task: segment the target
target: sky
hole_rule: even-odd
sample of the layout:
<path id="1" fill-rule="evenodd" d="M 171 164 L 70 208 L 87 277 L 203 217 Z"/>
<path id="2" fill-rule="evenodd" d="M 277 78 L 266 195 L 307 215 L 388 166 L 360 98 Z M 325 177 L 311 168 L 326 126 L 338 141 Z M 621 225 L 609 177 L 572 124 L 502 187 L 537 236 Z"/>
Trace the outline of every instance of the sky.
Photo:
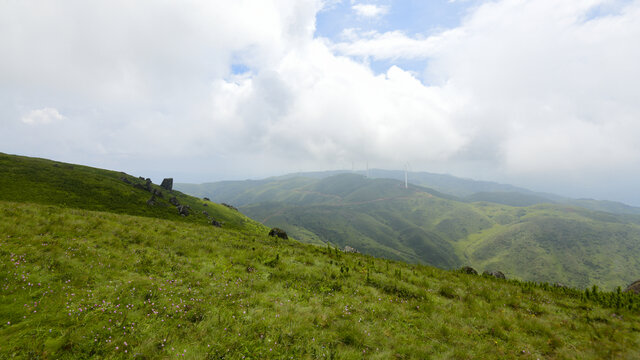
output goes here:
<path id="1" fill-rule="evenodd" d="M 640 0 L 377 0 L 190 0 L 186 1 L 118 0 L 0 0 L 0 152 L 40 157 L 122 171 L 159 181 L 170 176 L 178 182 L 198 182 L 265 177 L 300 171 L 377 168 L 435 172 L 512 184 L 568 196 L 615 200 L 640 206 Z"/>

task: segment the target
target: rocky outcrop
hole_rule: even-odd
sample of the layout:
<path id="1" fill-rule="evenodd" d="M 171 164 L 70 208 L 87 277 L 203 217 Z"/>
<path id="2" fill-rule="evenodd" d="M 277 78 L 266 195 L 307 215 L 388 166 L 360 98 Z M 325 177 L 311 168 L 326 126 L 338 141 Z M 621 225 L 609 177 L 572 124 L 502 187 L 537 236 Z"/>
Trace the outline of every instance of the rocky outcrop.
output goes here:
<path id="1" fill-rule="evenodd" d="M 272 228 L 269 233 L 268 235 L 273 237 L 277 237 L 283 239 L 288 239 L 288 237 L 287 233 L 283 230 L 279 228 Z"/>
<path id="2" fill-rule="evenodd" d="M 172 191 L 173 182 L 173 178 L 164 178 L 160 186 L 166 190 L 168 191 Z"/>
<path id="3" fill-rule="evenodd" d="M 180 204 L 176 197 L 174 196 L 170 198 L 169 201 L 172 205 L 176 206 L 180 206 Z"/>
<path id="4" fill-rule="evenodd" d="M 224 203 L 220 204 L 228 208 L 233 210 L 237 211 L 239 210 L 235 207 L 231 205 L 226 203 Z"/>
<path id="5" fill-rule="evenodd" d="M 500 271 L 485 271 L 484 270 L 483 275 L 488 276 L 492 276 L 499 279 L 506 279 L 505 275 Z"/>
<path id="6" fill-rule="evenodd" d="M 120 180 L 127 184 L 132 184 L 130 183 L 132 182 L 125 177 L 121 177 Z"/>
<path id="7" fill-rule="evenodd" d="M 356 249 L 350 246 L 345 246 L 344 248 L 344 252 L 347 253 L 358 253 L 360 252 Z"/>
<path id="8" fill-rule="evenodd" d="M 152 194 L 158 197 L 163 198 L 163 194 L 160 190 L 156 189 L 152 189 Z"/>
<path id="9" fill-rule="evenodd" d="M 211 220 L 211 225 L 216 227 L 221 228 L 222 226 L 222 224 L 216 220 L 214 219 Z"/>
<path id="10" fill-rule="evenodd" d="M 204 197 L 203 200 L 207 201 L 211 201 L 210 200 L 208 197 Z"/>
<path id="11" fill-rule="evenodd" d="M 145 190 L 149 191 L 150 193 L 152 190 L 152 186 L 151 188 L 152 183 L 151 179 L 147 178 L 144 186 Z"/>
<path id="12" fill-rule="evenodd" d="M 624 291 L 625 292 L 632 292 L 636 294 L 640 294 L 640 280 L 637 280 L 628 286 Z"/>
<path id="13" fill-rule="evenodd" d="M 190 212 L 189 213 L 190 207 L 187 205 L 181 205 L 177 206 L 177 208 L 178 211 L 181 216 L 188 216 Z"/>
<path id="14" fill-rule="evenodd" d="M 460 269 L 460 272 L 467 274 L 476 275 L 478 275 L 478 272 L 473 268 L 469 266 L 465 266 Z"/>
<path id="15" fill-rule="evenodd" d="M 156 205 L 157 204 L 156 202 L 156 198 L 155 194 L 152 194 L 150 199 L 148 200 L 147 201 L 147 205 L 152 206 Z"/>

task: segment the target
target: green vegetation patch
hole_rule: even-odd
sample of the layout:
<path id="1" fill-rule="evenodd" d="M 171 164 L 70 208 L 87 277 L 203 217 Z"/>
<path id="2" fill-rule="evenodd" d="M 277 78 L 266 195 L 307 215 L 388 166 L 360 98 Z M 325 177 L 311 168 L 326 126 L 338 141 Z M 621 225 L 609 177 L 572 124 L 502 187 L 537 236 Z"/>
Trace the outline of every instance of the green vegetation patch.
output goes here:
<path id="1" fill-rule="evenodd" d="M 0 358 L 139 358 L 244 359 L 287 358 L 304 359 L 531 358 L 636 358 L 640 356 L 638 296 L 592 290 L 588 292 L 458 273 L 342 252 L 332 247 L 318 247 L 266 236 L 265 232 L 248 227 L 237 230 L 192 223 L 52 206 L 1 201 L 0 212 Z"/>

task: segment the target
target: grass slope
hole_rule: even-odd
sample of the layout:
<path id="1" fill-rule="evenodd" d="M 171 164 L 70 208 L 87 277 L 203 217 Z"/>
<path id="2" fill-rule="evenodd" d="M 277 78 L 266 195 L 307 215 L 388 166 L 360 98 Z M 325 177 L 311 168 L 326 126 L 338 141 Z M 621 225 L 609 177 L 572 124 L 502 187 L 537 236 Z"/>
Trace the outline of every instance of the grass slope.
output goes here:
<path id="1" fill-rule="evenodd" d="M 26 202 L 67 206 L 73 208 L 102 211 L 198 223 L 208 223 L 211 217 L 222 223 L 224 227 L 240 229 L 249 226 L 263 228 L 245 216 L 222 205 L 192 197 L 175 190 L 167 191 L 156 185 L 151 188 L 162 192 L 162 197 L 156 197 L 156 205 L 151 206 L 146 203 L 152 197 L 150 192 L 133 186 L 133 184 L 145 184 L 145 180 L 123 173 L 42 159 L 11 155 L 0 153 L 0 200 Z M 174 196 L 180 204 L 187 205 L 191 208 L 190 215 L 185 217 L 180 215 L 174 206 L 168 200 Z M 129 183 L 123 182 L 125 178 Z M 205 210 L 209 215 L 204 215 Z"/>
<path id="2" fill-rule="evenodd" d="M 388 179 L 369 179 L 351 173 L 322 178 L 289 178 L 250 183 L 239 182 L 244 187 L 240 191 L 206 194 L 217 200 L 243 204 L 240 209 L 247 215 L 270 226 L 282 227 L 301 241 L 317 244 L 328 243 L 343 247 L 349 245 L 364 253 L 399 260 L 429 264 L 444 268 L 455 268 L 466 264 L 484 270 L 501 270 L 508 276 L 530 281 L 558 282 L 583 289 L 594 284 L 610 290 L 626 285 L 640 277 L 640 216 L 590 211 L 579 207 L 560 204 L 537 204 L 542 199 L 536 196 L 509 192 L 479 194 L 476 199 L 495 198 L 515 206 L 483 201 L 470 203 L 429 189 L 415 186 L 404 189 L 404 182 Z M 227 189 L 233 188 L 232 183 L 224 183 Z"/>
<path id="3" fill-rule="evenodd" d="M 0 358 L 63 359 L 92 358 L 117 359 L 135 358 L 242 359 L 385 359 L 464 358 L 503 359 L 570 358 L 591 359 L 640 357 L 640 299 L 635 295 L 594 291 L 583 293 L 575 290 L 481 277 L 336 251 L 332 248 L 305 245 L 291 240 L 275 240 L 254 229 L 220 229 L 202 224 L 43 205 L 0 201 Z"/>

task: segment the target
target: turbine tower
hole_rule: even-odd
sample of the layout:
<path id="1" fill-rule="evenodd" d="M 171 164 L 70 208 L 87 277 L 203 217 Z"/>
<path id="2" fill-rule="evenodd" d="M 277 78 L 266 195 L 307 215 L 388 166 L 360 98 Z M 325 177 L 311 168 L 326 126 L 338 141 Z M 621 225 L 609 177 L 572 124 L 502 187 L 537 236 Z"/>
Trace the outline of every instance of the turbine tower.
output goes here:
<path id="1" fill-rule="evenodd" d="M 408 181 L 407 168 L 405 164 L 404 171 L 405 185 L 405 189 L 408 189 Z"/>
<path id="2" fill-rule="evenodd" d="M 405 189 L 408 189 L 408 172 L 410 168 L 410 166 L 409 162 L 406 162 L 404 166 L 404 171 L 405 185 Z"/>

